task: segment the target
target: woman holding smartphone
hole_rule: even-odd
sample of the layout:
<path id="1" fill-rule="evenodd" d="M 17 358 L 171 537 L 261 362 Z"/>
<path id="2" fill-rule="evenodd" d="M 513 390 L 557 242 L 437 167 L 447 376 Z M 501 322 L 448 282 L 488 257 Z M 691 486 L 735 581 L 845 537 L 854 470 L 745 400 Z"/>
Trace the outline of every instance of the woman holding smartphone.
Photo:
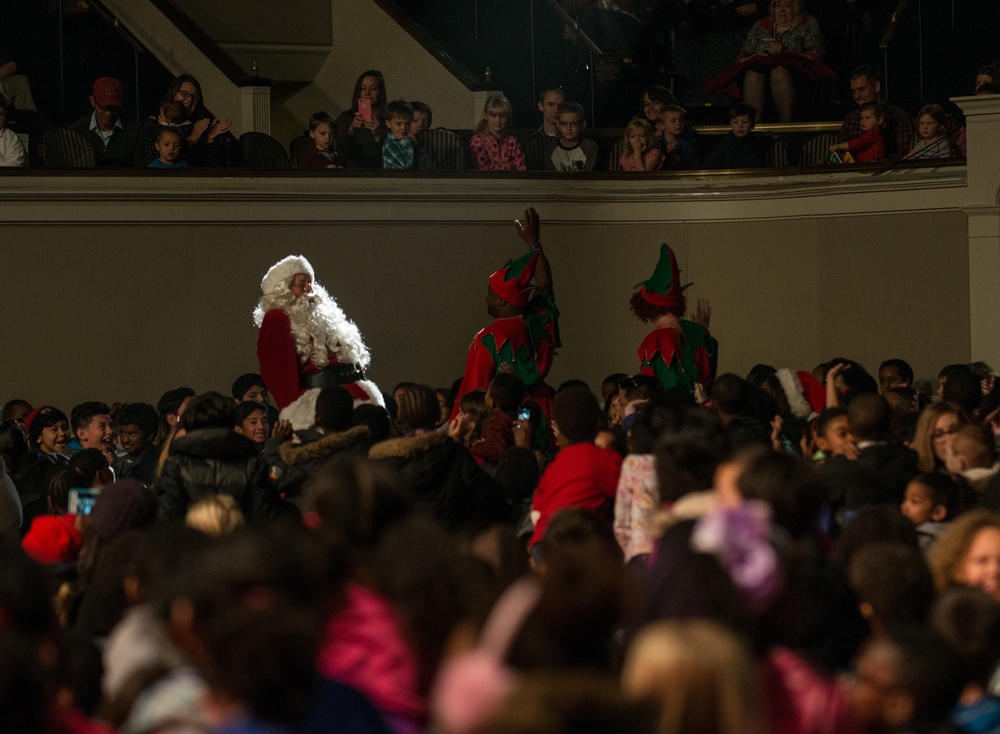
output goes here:
<path id="1" fill-rule="evenodd" d="M 367 70 L 359 76 L 355 86 L 351 108 L 341 113 L 337 119 L 336 149 L 347 161 L 348 167 L 367 168 L 382 168 L 382 144 L 386 130 L 384 123 L 386 100 L 385 82 L 382 73 L 376 70 Z"/>

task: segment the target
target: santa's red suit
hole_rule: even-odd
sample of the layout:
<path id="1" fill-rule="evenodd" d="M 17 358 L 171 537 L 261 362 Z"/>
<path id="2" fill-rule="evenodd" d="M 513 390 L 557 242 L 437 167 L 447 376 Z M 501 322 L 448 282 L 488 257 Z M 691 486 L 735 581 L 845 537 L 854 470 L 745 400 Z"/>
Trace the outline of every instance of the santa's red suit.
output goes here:
<path id="1" fill-rule="evenodd" d="M 316 295 L 299 297 L 310 299 L 311 308 L 324 309 L 325 320 L 310 314 L 300 314 L 299 319 L 307 318 L 309 329 L 326 328 L 323 333 L 308 338 L 307 353 L 325 355 L 327 364 L 319 367 L 311 358 L 302 356 L 303 348 L 296 338 L 292 316 L 279 304 L 293 302 L 288 286 L 297 274 L 306 274 L 311 281 L 314 275 L 312 267 L 303 256 L 290 256 L 275 264 L 264 277 L 261 287 L 264 295 L 255 313 L 255 319 L 260 327 L 257 346 L 260 373 L 268 390 L 274 398 L 282 419 L 291 421 L 296 430 L 308 428 L 314 424 L 316 398 L 322 387 L 339 384 L 353 396 L 356 405 L 367 402 L 384 405 L 381 394 L 373 383 L 363 378 L 370 356 L 355 325 L 346 319 L 334 300 L 319 285 L 315 286 Z"/>

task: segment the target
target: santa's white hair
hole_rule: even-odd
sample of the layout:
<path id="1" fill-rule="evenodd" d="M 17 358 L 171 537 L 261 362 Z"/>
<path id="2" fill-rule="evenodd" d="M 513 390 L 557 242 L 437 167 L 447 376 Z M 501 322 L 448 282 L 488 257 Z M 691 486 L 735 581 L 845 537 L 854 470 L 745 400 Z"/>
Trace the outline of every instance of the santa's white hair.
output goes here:
<path id="1" fill-rule="evenodd" d="M 357 364 L 362 370 L 367 368 L 370 362 L 370 353 L 357 326 L 348 319 L 333 297 L 318 283 L 312 284 L 312 293 L 297 298 L 290 290 L 291 278 L 281 281 L 268 293 L 263 295 L 253 313 L 254 322 L 259 329 L 267 311 L 277 308 L 284 310 L 289 317 L 297 354 L 303 362 L 310 362 L 321 369 L 331 363 L 350 365 Z"/>

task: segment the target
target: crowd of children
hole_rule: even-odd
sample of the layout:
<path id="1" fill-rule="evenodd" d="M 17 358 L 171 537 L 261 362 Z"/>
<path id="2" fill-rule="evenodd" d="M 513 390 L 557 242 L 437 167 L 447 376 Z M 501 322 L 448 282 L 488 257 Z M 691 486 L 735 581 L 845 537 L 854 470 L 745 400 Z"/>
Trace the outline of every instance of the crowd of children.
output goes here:
<path id="1" fill-rule="evenodd" d="M 485 390 L 438 389 L 406 382 L 385 395 L 386 408 L 356 403 L 342 386 L 322 388 L 312 429 L 297 432 L 278 418 L 260 374 L 241 375 L 228 396 L 179 388 L 166 391 L 156 405 L 84 402 L 69 412 L 16 399 L 3 404 L 0 436 L 0 721 L 16 732 L 267 732 L 383 732 L 761 732 L 980 732 L 1000 730 L 1000 460 L 1000 392 L 988 365 L 950 365 L 940 370 L 937 395 L 900 359 L 885 360 L 875 377 L 851 359 L 836 358 L 809 371 L 756 365 L 746 378 L 725 373 L 689 389 L 646 375 L 611 374 L 596 391 L 575 379 L 552 393 L 550 434 L 536 430 L 542 413 L 518 376 L 499 369 Z M 404 133 L 412 114 L 389 109 Z"/>

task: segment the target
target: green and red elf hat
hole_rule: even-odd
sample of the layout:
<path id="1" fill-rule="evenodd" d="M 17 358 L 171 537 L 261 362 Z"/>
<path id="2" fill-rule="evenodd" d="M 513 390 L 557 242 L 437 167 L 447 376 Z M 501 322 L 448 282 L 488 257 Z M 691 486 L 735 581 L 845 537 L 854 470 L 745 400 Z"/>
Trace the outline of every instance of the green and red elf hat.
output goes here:
<path id="1" fill-rule="evenodd" d="M 640 282 L 637 286 L 642 286 L 640 293 L 643 299 L 650 304 L 657 307 L 671 309 L 679 307 L 684 303 L 684 291 L 693 284 L 680 285 L 680 271 L 673 251 L 667 244 L 661 244 L 659 260 L 652 275 L 648 280 Z"/>
<path id="2" fill-rule="evenodd" d="M 511 260 L 489 277 L 489 287 L 501 298 L 508 303 L 515 306 L 527 306 L 533 291 L 531 281 L 534 275 L 539 254 L 539 250 L 532 250 L 515 259 Z"/>

